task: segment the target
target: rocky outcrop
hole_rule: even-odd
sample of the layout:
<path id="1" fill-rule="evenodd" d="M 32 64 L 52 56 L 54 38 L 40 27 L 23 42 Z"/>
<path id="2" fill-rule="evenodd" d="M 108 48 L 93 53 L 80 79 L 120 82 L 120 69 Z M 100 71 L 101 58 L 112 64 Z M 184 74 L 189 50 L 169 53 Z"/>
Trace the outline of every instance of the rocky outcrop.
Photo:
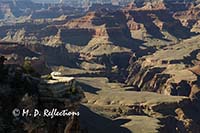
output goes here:
<path id="1" fill-rule="evenodd" d="M 197 32 L 199 32 L 199 9 L 200 9 L 199 5 L 193 6 L 195 5 L 191 6 L 190 7 L 188 10 L 178 12 L 174 14 L 174 16 L 177 20 L 178 18 L 182 24 L 183 25 L 187 27 L 188 27 L 192 28 L 192 31 Z"/>
<path id="2" fill-rule="evenodd" d="M 81 100 L 85 97 L 81 89 L 77 87 L 74 79 L 60 76 L 46 77 L 49 79 L 42 79 L 38 78 L 25 74 L 20 66 L 12 65 L 5 65 L 1 64 L 0 69 L 1 76 L 0 85 L 0 97 L 1 95 L 0 110 L 1 113 L 0 118 L 0 124 L 1 122 L 0 131 L 3 132 L 34 132 L 38 133 L 49 132 L 57 132 L 61 133 L 66 132 L 66 133 L 75 131 L 77 132 L 81 130 L 79 120 L 77 119 L 79 114 L 78 110 Z M 55 112 L 66 110 L 68 112 L 73 112 L 78 115 L 68 115 L 62 116 Z M 48 110 L 55 115 L 45 115 L 44 110 Z M 12 112 L 14 108 L 18 108 L 21 114 L 17 115 L 17 112 Z M 37 109 L 41 114 L 40 116 L 33 116 Z M 24 116 L 22 112 L 27 112 L 28 109 L 28 114 Z"/>
<path id="3" fill-rule="evenodd" d="M 134 85 L 141 89 L 141 90 L 150 91 L 156 92 L 169 95 L 176 95 L 189 96 L 191 92 L 191 88 L 192 88 L 198 84 L 199 72 L 198 59 L 198 47 L 199 47 L 197 43 L 198 37 L 194 37 L 194 38 L 189 39 L 174 45 L 170 46 L 158 51 L 152 55 L 140 58 L 140 59 L 134 62 L 130 62 L 131 64 L 129 68 L 129 72 L 130 72 L 128 77 L 127 82 L 130 85 Z M 171 53 L 175 53 L 173 55 L 169 54 Z M 188 47 L 183 47 L 186 46 Z"/>
<path id="4" fill-rule="evenodd" d="M 151 132 L 159 132 L 163 133 L 172 132 L 194 132 L 196 133 L 200 130 L 199 125 L 199 120 L 200 120 L 198 116 L 199 110 L 197 105 L 194 101 L 187 97 L 172 96 L 168 96 L 154 93 L 150 92 L 146 92 L 126 91 L 122 84 L 115 83 L 111 83 L 104 78 L 80 78 L 77 80 L 86 86 L 83 86 L 83 90 L 85 90 L 85 94 L 88 102 L 83 105 L 87 106 L 81 108 L 82 114 L 89 116 L 99 122 L 94 124 L 90 123 L 90 119 L 83 116 L 81 116 L 81 121 L 84 121 L 83 125 L 87 127 L 89 132 L 99 132 L 103 131 L 116 132 Z M 110 121 L 106 120 L 104 117 L 112 119 Z M 102 123 L 104 123 L 104 127 L 102 130 Z M 191 108 L 196 109 L 192 112 Z M 88 106 L 91 110 L 86 109 Z M 95 112 L 95 114 L 91 113 L 91 111 Z"/>
<path id="5" fill-rule="evenodd" d="M 19 0 L 21 1 L 0 1 L 0 7 L 1 19 L 5 19 L 14 20 L 20 17 L 25 17 L 33 19 L 50 18 L 55 18 L 60 16 L 64 14 L 65 15 L 70 15 L 70 16 L 74 13 L 73 10 L 74 9 L 73 7 L 69 7 L 65 5 L 59 5 L 59 4 L 55 6 L 50 4 L 35 3 L 31 1 L 25 1 Z M 83 10 L 84 9 L 78 8 L 76 8 L 76 13 L 80 14 L 78 13 L 82 14 Z"/>
<path id="6" fill-rule="evenodd" d="M 164 2 L 158 1 L 154 1 L 152 2 L 148 2 L 142 6 L 141 7 L 135 6 L 130 6 L 134 4 L 131 4 L 127 7 L 123 8 L 123 10 L 126 15 L 128 22 L 129 23 L 127 23 L 133 38 L 135 38 L 148 41 L 148 38 L 151 37 L 163 40 L 167 39 L 168 40 L 174 41 L 174 37 L 178 39 L 179 38 L 188 38 L 193 35 L 189 32 L 192 27 L 186 26 L 185 28 L 180 21 L 180 19 L 177 19 L 176 14 L 180 13 L 178 11 L 174 11 L 172 6 L 170 5 L 173 4 L 175 5 L 179 3 L 168 2 L 170 3 L 163 1 Z M 186 8 L 183 10 L 186 12 L 190 9 Z M 172 30 L 172 29 L 176 29 L 177 31 Z M 184 32 L 184 34 L 181 33 Z"/>
<path id="7" fill-rule="evenodd" d="M 157 38 L 161 41 L 168 41 L 166 40 L 174 41 L 174 37 L 176 39 L 188 38 L 193 35 L 190 31 L 193 27 L 193 31 L 196 31 L 198 28 L 198 12 L 199 8 L 192 2 L 188 2 L 158 1 L 154 1 L 150 3 L 149 1 L 142 1 L 133 3 L 121 9 L 110 10 L 106 9 L 101 9 L 89 12 L 87 14 L 79 8 L 74 12 L 73 8 L 62 6 L 51 6 L 44 4 L 44 9 L 38 10 L 42 8 L 40 4 L 36 4 L 39 9 L 35 9 L 35 5 L 31 8 L 32 14 L 29 13 L 27 16 L 31 16 L 21 21 L 25 23 L 11 22 L 13 23 L 17 23 L 16 26 L 0 27 L 5 30 L 1 34 L 1 38 L 7 41 L 15 40 L 22 41 L 26 40 L 32 43 L 37 43 L 48 44 L 49 46 L 58 44 L 59 43 L 68 43 L 74 45 L 84 46 L 88 44 L 92 39 L 97 38 L 107 39 L 116 45 L 120 45 L 124 47 L 130 47 L 129 43 L 130 44 L 138 44 L 133 39 L 138 39 L 148 41 L 149 37 Z M 176 6 L 179 6 L 182 5 L 181 10 L 177 10 Z M 60 20 L 61 16 L 68 16 Z M 82 37 L 78 36 L 82 33 Z M 25 10 L 26 8 L 19 7 Z M 2 5 L 6 5 L 4 2 Z M 75 13 L 75 17 L 72 17 Z M 176 31 L 173 31 L 175 27 Z M 76 41 L 80 39 L 80 42 Z M 13 16 L 12 14 L 9 16 Z"/>
<path id="8" fill-rule="evenodd" d="M 1 42 L 0 45 L 0 54 L 5 56 L 7 59 L 7 63 L 11 63 L 10 64 L 14 63 L 23 64 L 25 57 L 30 57 L 30 58 L 34 57 L 38 57 L 41 56 L 36 53 L 28 49 L 22 45 L 19 44 L 14 42 Z"/>
<path id="9" fill-rule="evenodd" d="M 14 42 L 0 42 L 0 54 L 6 57 L 7 59 L 5 63 L 6 64 L 15 64 L 20 65 L 25 63 L 25 61 L 26 61 L 30 62 L 31 66 L 35 69 L 37 73 L 44 74 L 49 72 L 50 71 L 47 64 L 45 59 L 44 58 L 44 57 L 37 53 L 35 52 L 37 51 L 32 50 L 25 46 L 21 44 Z"/>
<path id="10" fill-rule="evenodd" d="M 100 9 L 83 14 L 86 12 L 78 12 L 82 9 L 77 9 L 75 13 L 71 13 L 73 9 L 62 6 L 57 7 L 56 5 L 48 8 L 45 6 L 44 10 L 34 10 L 31 18 L 26 19 L 21 22 L 14 25 L 6 25 L 0 27 L 2 31 L 0 35 L 3 41 L 15 41 L 23 43 L 48 45 L 46 46 L 53 47 L 63 45 L 69 45 L 75 49 L 77 55 L 80 54 L 87 57 L 89 59 L 88 53 L 95 51 L 102 55 L 108 51 L 102 52 L 107 45 L 111 55 L 119 51 L 125 53 L 128 51 L 138 51 L 140 45 L 145 41 L 145 45 L 157 46 L 164 45 L 171 43 L 174 43 L 180 39 L 188 38 L 194 35 L 190 30 L 191 30 L 193 26 L 184 26 L 181 19 L 181 16 L 188 16 L 183 14 L 179 17 L 182 12 L 198 12 L 198 6 L 192 7 L 192 4 L 167 1 L 155 1 L 151 3 L 145 1 L 141 1 L 145 4 L 139 4 L 140 2 L 134 4 L 132 3 L 127 7 L 116 10 Z M 176 5 L 182 4 L 186 6 L 180 11 L 173 11 L 174 7 L 170 8 L 171 4 Z M 39 16 L 42 18 L 34 18 L 34 13 Z M 194 27 L 198 28 L 198 23 L 194 23 Z M 190 19 L 193 15 L 192 14 L 188 14 Z M 49 14 L 52 15 L 51 18 L 48 18 Z M 56 12 L 61 13 L 59 16 Z M 74 14 L 76 16 L 69 17 Z M 84 49 L 80 51 L 80 53 L 78 49 Z"/>

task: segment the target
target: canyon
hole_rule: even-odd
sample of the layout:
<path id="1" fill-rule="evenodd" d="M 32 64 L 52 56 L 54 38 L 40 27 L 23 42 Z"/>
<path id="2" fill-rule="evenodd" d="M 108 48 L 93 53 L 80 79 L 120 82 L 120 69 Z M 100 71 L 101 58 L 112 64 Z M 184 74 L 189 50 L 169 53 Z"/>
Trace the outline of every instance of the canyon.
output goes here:
<path id="1" fill-rule="evenodd" d="M 126 6 L 121 7 L 101 5 L 96 4 L 87 9 L 81 8 L 69 7 L 65 5 L 53 4 L 44 4 L 28 2 L 13 3 L 13 2 L 0 2 L 0 55 L 4 60 L 0 64 L 0 113 L 0 132 L 22 132 L 39 133 L 48 132 L 69 133 L 73 132 L 94 133 L 110 133 L 114 132 L 119 133 L 166 133 L 170 132 L 175 133 L 177 132 L 186 133 L 190 132 L 195 133 L 200 133 L 200 82 L 199 78 L 200 74 L 200 45 L 199 41 L 200 37 L 200 4 L 198 0 L 176 1 L 164 0 L 154 1 L 135 1 L 130 3 Z M 43 118 L 36 119 L 30 118 L 21 122 L 5 113 L 4 110 L 11 112 L 15 107 L 32 109 L 41 107 L 41 110 L 45 108 L 57 108 L 61 109 L 68 108 L 72 111 L 80 111 L 79 117 L 55 119 L 51 120 Z M 26 82 L 18 86 L 14 82 L 17 77 L 18 84 L 25 80 Z M 8 104 L 12 102 L 14 98 L 16 101 L 12 104 Z"/>

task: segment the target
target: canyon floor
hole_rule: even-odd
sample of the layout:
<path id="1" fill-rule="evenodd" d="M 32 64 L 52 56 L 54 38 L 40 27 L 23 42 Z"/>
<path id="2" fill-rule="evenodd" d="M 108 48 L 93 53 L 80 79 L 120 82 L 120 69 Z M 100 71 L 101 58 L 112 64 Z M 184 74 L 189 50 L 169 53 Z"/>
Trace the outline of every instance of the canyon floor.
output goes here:
<path id="1" fill-rule="evenodd" d="M 179 0 L 174 1 L 166 0 L 151 1 L 141 0 L 140 2 L 134 1 L 123 7 L 106 4 L 104 5 L 95 4 L 90 7 L 84 8 L 77 8 L 59 4 L 42 4 L 30 2 L 19 2 L 13 3 L 13 1 L 0 2 L 0 101 L 0 132 L 41 133 L 45 132 L 52 133 L 74 132 L 93 133 L 195 133 L 200 133 L 200 127 L 200 28 L 200 4 L 198 0 L 185 1 Z M 16 127 L 16 119 L 4 114 L 3 110 L 10 112 L 16 106 L 30 108 L 40 107 L 41 108 L 55 106 L 62 109 L 67 107 L 74 111 L 80 111 L 80 117 L 73 117 L 69 119 L 57 119 L 52 121 L 48 119 L 18 119 L 19 123 Z M 19 85 L 14 81 L 25 82 Z M 73 77 L 68 82 L 67 77 Z M 14 104 L 4 105 L 9 102 Z M 52 76 L 52 72 L 58 74 Z"/>

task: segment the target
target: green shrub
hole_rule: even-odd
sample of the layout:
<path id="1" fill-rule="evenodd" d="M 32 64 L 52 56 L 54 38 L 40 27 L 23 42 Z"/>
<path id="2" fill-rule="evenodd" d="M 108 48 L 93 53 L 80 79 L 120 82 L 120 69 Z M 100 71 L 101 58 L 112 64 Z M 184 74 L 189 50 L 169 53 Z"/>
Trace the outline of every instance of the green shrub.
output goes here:
<path id="1" fill-rule="evenodd" d="M 31 61 L 25 60 L 23 66 L 23 70 L 24 68 L 25 73 L 29 74 L 33 74 L 35 72 L 31 64 Z"/>

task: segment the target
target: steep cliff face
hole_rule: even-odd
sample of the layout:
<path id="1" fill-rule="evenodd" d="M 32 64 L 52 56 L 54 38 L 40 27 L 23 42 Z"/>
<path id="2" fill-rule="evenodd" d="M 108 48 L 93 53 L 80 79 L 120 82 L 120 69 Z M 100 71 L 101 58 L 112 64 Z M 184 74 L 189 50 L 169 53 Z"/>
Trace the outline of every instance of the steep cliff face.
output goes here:
<path id="1" fill-rule="evenodd" d="M 137 132 L 135 133 L 144 132 L 154 132 L 158 133 L 179 132 L 193 132 L 198 133 L 199 129 L 199 123 L 200 119 L 198 113 L 200 112 L 198 102 L 187 97 L 175 96 L 170 96 L 149 92 L 140 92 L 129 90 L 121 84 L 115 83 L 109 83 L 108 79 L 99 77 L 100 78 L 78 78 L 78 81 L 82 83 L 83 90 L 85 90 L 85 94 L 88 102 L 83 105 L 87 106 L 81 108 L 82 114 L 80 117 L 83 122 L 82 124 L 88 127 L 88 132 L 102 132 L 100 131 L 109 132 Z M 95 123 L 89 123 L 92 119 L 96 119 Z M 99 116 L 104 116 L 107 118 L 102 118 Z M 86 116 L 92 116 L 90 117 L 87 118 Z M 86 108 L 90 108 L 90 110 Z"/>
<path id="2" fill-rule="evenodd" d="M 50 18 L 54 18 L 58 17 L 62 15 L 71 15 L 75 13 L 76 14 L 82 14 L 83 9 L 79 8 L 76 9 L 76 12 L 73 11 L 74 8 L 70 7 L 63 5 L 65 6 L 58 5 L 60 6 L 56 6 L 49 4 L 36 3 L 26 0 L 28 1 L 0 1 L 0 9 L 1 19 L 5 19 L 14 20 L 20 17 L 22 18 L 25 17 L 33 19 Z"/>
<path id="3" fill-rule="evenodd" d="M 164 133 L 173 132 L 191 132 L 198 133 L 200 120 L 199 116 L 200 108 L 199 100 L 200 100 L 199 78 L 200 72 L 200 49 L 199 40 L 200 36 L 193 32 L 198 32 L 199 22 L 199 6 L 193 2 L 180 0 L 181 1 L 163 0 L 159 1 L 139 0 L 121 9 L 112 7 L 112 10 L 100 8 L 96 9 L 91 8 L 87 13 L 81 9 L 75 9 L 59 5 L 44 5 L 44 7 L 39 4 L 38 8 L 30 7 L 30 3 L 26 5 L 31 9 L 23 8 L 23 2 L 21 3 L 20 10 L 25 11 L 24 14 L 10 4 L 2 3 L 0 11 L 0 18 L 5 18 L 5 13 L 8 18 L 15 19 L 11 22 L 6 20 L 1 20 L 0 25 L 0 54 L 5 56 L 7 60 L 3 66 L 0 59 L 0 132 L 31 132 L 42 133 L 46 132 L 59 133 L 76 131 L 80 132 L 80 125 L 78 117 L 57 117 L 53 119 L 39 117 L 35 119 L 31 117 L 17 117 L 8 116 L 4 110 L 11 112 L 16 107 L 20 109 L 26 108 L 34 111 L 35 108 L 40 110 L 56 108 L 61 111 L 66 108 L 70 111 L 79 111 L 80 101 L 85 97 L 82 91 L 77 85 L 81 86 L 85 92 L 87 100 L 80 109 L 81 113 L 81 122 L 89 132 L 112 132 L 129 132 L 160 132 Z M 40 78 L 29 75 L 33 68 L 38 70 L 42 73 L 42 69 L 48 69 L 48 66 L 56 71 L 61 71 L 65 75 L 77 77 L 76 79 L 63 76 L 58 73 Z M 12 63 L 19 64 L 24 64 L 23 69 L 17 65 L 7 65 Z M 21 15 L 22 19 L 18 19 L 16 14 Z"/>
<path id="4" fill-rule="evenodd" d="M 114 10 L 102 9 L 96 10 L 83 15 L 85 12 L 81 12 L 78 8 L 76 12 L 72 13 L 73 9 L 62 6 L 45 6 L 44 10 L 32 9 L 34 10 L 32 16 L 23 22 L 18 23 L 17 21 L 15 25 L 6 25 L 0 26 L 1 31 L 0 36 L 2 41 L 12 41 L 19 42 L 23 44 L 30 44 L 29 47 L 31 47 L 39 52 L 43 53 L 47 62 L 51 65 L 78 66 L 84 61 L 91 63 L 99 63 L 105 55 L 111 57 L 109 64 L 114 64 L 109 67 L 115 67 L 116 57 L 121 57 L 124 61 L 126 65 L 131 54 L 136 52 L 137 55 L 143 56 L 155 51 L 155 47 L 159 48 L 166 45 L 175 43 L 180 40 L 189 38 L 195 35 L 192 31 L 198 32 L 198 16 L 199 8 L 194 2 L 170 1 L 155 1 L 151 2 L 147 1 L 136 1 L 121 9 Z M 60 58 L 58 63 L 55 62 L 56 58 Z M 179 5 L 181 10 L 175 10 Z M 1 9 L 6 11 L 7 8 L 2 8 Z M 58 17 L 61 15 L 65 15 L 65 17 Z M 4 2 L 2 6 L 7 6 Z M 99 65 L 105 64 L 104 62 Z M 39 18 L 35 17 L 39 15 Z M 81 60 L 78 59 L 79 56 Z"/>
<path id="5" fill-rule="evenodd" d="M 21 44 L 12 42 L 0 42 L 0 55 L 1 55 L 5 56 L 7 60 L 6 59 L 5 64 L 14 64 L 19 65 L 23 64 L 27 61 L 30 61 L 30 63 L 32 66 L 38 73 L 43 74 L 48 73 L 50 70 L 45 59 L 46 58 L 32 49 L 25 46 Z"/>
<path id="6" fill-rule="evenodd" d="M 65 26 L 69 29 L 73 29 L 74 31 L 85 30 L 87 30 L 91 32 L 87 32 L 90 34 L 90 38 L 88 38 L 88 42 L 94 38 L 97 38 L 106 39 L 113 43 L 120 45 L 123 41 L 130 42 L 131 40 L 131 36 L 129 32 L 128 28 L 126 24 L 126 19 L 124 15 L 121 11 L 111 12 L 106 10 L 103 10 L 95 12 L 90 12 L 85 16 L 84 17 L 73 20 L 65 24 Z M 87 45 L 87 43 L 84 44 Z"/>
<path id="7" fill-rule="evenodd" d="M 171 3 L 157 1 L 159 2 L 151 2 L 147 3 L 140 7 L 135 6 L 133 3 L 124 8 L 123 7 L 124 14 L 125 13 L 127 18 L 128 26 L 132 34 L 132 37 L 135 38 L 143 40 L 148 40 L 149 37 L 163 41 L 171 41 L 173 42 L 177 40 L 175 39 L 181 39 L 188 38 L 193 35 L 190 31 L 192 27 L 188 26 L 184 26 L 175 16 L 182 11 L 174 11 L 174 7 L 170 5 L 171 6 L 167 5 Z M 189 5 L 188 8 L 184 8 L 184 12 L 190 11 L 189 10 Z M 174 5 L 179 3 L 174 3 L 172 2 Z M 183 20 L 186 21 L 186 19 Z M 185 6 L 187 5 L 186 3 Z"/>
<path id="8" fill-rule="evenodd" d="M 1 109 L 0 121 L 1 124 L 0 129 L 1 132 L 28 132 L 41 133 L 45 132 L 54 133 L 56 132 L 61 133 L 66 132 L 64 133 L 72 132 L 76 131 L 77 132 L 81 130 L 79 121 L 76 115 L 59 115 L 55 112 L 66 110 L 66 113 L 71 112 L 78 113 L 80 102 L 84 97 L 83 91 L 77 87 L 76 81 L 74 79 L 60 76 L 61 77 L 52 77 L 52 79 L 42 79 L 38 78 L 25 74 L 20 66 L 12 65 L 3 65 L 1 61 L 0 68 L 1 73 L 0 78 L 0 93 L 1 99 L 0 105 Z M 41 114 L 41 116 L 35 117 L 34 116 L 36 108 Z M 21 112 L 21 114 L 15 115 L 19 112 L 12 112 L 14 108 L 18 108 Z M 44 110 L 48 110 L 54 115 L 45 114 Z M 22 111 L 27 112 L 27 109 L 29 113 L 27 115 L 23 115 Z M 52 112 L 53 109 L 56 109 L 56 111 Z M 25 109 L 26 111 L 22 110 Z"/>
<path id="9" fill-rule="evenodd" d="M 33 43 L 41 43 L 45 44 L 54 45 L 57 43 L 67 43 L 75 45 L 84 46 L 88 44 L 91 39 L 100 37 L 103 39 L 107 39 L 113 43 L 125 47 L 129 47 L 133 44 L 136 45 L 137 41 L 133 39 L 145 40 L 150 43 L 151 38 L 157 39 L 166 43 L 169 41 L 177 41 L 177 39 L 182 39 L 191 37 L 194 34 L 190 32 L 191 28 L 198 30 L 198 12 L 199 8 L 194 2 L 190 2 L 156 1 L 151 2 L 147 1 L 140 3 L 144 3 L 142 5 L 138 5 L 138 0 L 135 4 L 133 3 L 121 9 L 111 10 L 105 9 L 101 9 L 90 12 L 88 12 L 85 16 L 85 12 L 80 9 L 76 9 L 76 12 L 73 13 L 74 9 L 63 6 L 45 6 L 44 9 L 38 10 L 43 7 L 36 9 L 29 8 L 33 14 L 26 15 L 25 19 L 17 22 L 16 26 L 4 26 L 0 27 L 2 29 L 4 29 L 0 35 L 2 39 L 9 41 L 24 41 L 26 40 Z M 8 9 L 9 4 L 2 3 L 2 13 L 6 11 L 10 11 L 10 6 Z M 69 17 L 61 20 L 57 19 L 64 15 Z M 15 16 L 11 11 L 9 16 Z M 181 5 L 184 7 L 176 8 Z M 82 33 L 82 37 L 78 36 Z M 77 42 L 78 39 L 81 42 Z M 180 9 L 182 10 L 175 10 Z"/>
<path id="10" fill-rule="evenodd" d="M 66 43 L 78 45 L 83 47 L 79 52 L 81 60 L 86 62 L 99 64 L 107 67 L 111 70 L 112 67 L 118 67 L 119 69 L 127 67 L 128 61 L 132 53 L 131 49 L 137 50 L 138 46 L 138 42 L 133 40 L 129 31 L 129 29 L 126 23 L 126 17 L 122 11 L 116 11 L 112 12 L 104 9 L 94 12 L 90 12 L 86 15 L 80 18 L 71 20 L 61 27 L 62 28 L 61 33 L 66 40 Z M 124 64 L 124 66 L 121 65 L 122 61 Z"/>
<path id="11" fill-rule="evenodd" d="M 183 24 L 181 25 L 192 28 L 192 31 L 197 32 L 199 32 L 199 12 L 200 8 L 199 4 L 197 5 L 190 6 L 190 8 L 189 9 L 185 11 L 181 11 L 174 14 L 174 17 L 179 20 L 181 20 L 179 21 Z"/>
<path id="12" fill-rule="evenodd" d="M 34 18 L 34 17 L 25 19 L 23 23 L 17 23 L 16 25 L 8 26 L 1 26 L 0 28 L 2 31 L 0 35 L 3 41 L 18 41 L 22 42 L 26 41 L 34 44 L 39 43 L 51 46 L 62 44 L 67 44 L 74 45 L 80 48 L 86 46 L 92 42 L 96 45 L 93 40 L 98 40 L 108 44 L 110 44 L 128 48 L 134 51 L 138 49 L 138 45 L 142 44 L 144 40 L 146 45 L 164 45 L 175 42 L 180 39 L 188 38 L 194 35 L 196 35 L 190 31 L 194 31 L 198 29 L 198 17 L 191 17 L 194 16 L 198 16 L 198 6 L 194 4 L 185 3 L 181 2 L 186 7 L 179 11 L 172 10 L 177 7 L 171 7 L 168 2 L 164 2 L 158 1 L 159 2 L 148 3 L 150 2 L 145 3 L 141 6 L 132 3 L 128 6 L 121 9 L 116 10 L 100 9 L 96 11 L 88 12 L 85 16 L 83 11 L 81 14 L 79 11 L 72 13 L 65 7 L 49 7 L 48 9 L 37 11 L 35 16 L 39 16 L 42 18 Z M 183 21 L 188 21 L 192 20 L 192 24 L 185 25 Z M 181 3 L 171 2 L 175 5 L 179 5 Z M 57 11 L 62 14 L 56 16 Z M 58 16 L 63 16 L 62 15 L 69 16 L 63 18 Z M 48 14 L 53 15 L 48 19 Z M 192 15 L 193 11 L 197 14 Z M 189 16 L 186 18 L 180 16 L 182 16 Z M 83 15 L 82 18 L 78 16 Z M 71 17 L 70 15 L 76 15 Z"/>
<path id="13" fill-rule="evenodd" d="M 132 35 L 137 37 L 148 41 L 148 37 L 156 38 L 159 40 L 167 40 L 173 43 L 167 47 L 165 42 L 164 46 L 159 50 L 153 54 L 139 58 L 136 62 L 137 56 L 130 61 L 129 74 L 127 81 L 128 84 L 134 85 L 142 90 L 144 90 L 156 92 L 169 95 L 178 95 L 189 96 L 193 92 L 192 88 L 198 84 L 198 74 L 196 74 L 198 70 L 198 57 L 199 49 L 198 42 L 199 36 L 191 37 L 197 34 L 191 32 L 193 31 L 198 32 L 198 14 L 199 8 L 195 3 L 171 2 L 155 2 L 147 4 L 139 8 L 134 6 L 129 5 L 127 9 L 125 8 L 124 10 L 127 14 L 127 18 L 129 18 L 128 25 L 130 27 Z M 156 43 L 153 45 L 163 45 L 159 42 L 150 41 L 152 43 Z M 177 5 L 183 5 L 180 7 L 176 10 Z M 194 30 L 196 26 L 196 31 Z M 139 17 L 144 16 L 146 17 Z"/>
<path id="14" fill-rule="evenodd" d="M 21 16 L 27 16 L 31 13 L 30 9 L 35 10 L 39 8 L 42 8 L 42 5 L 37 5 L 30 1 L 19 1 L 15 2 L 11 1 L 2 1 L 4 2 L 0 2 L 0 8 L 1 6 L 0 10 L 1 9 L 0 11 L 3 13 L 2 20 L 3 18 L 8 19 L 12 19 L 17 18 Z"/>
<path id="15" fill-rule="evenodd" d="M 130 67 L 129 68 L 130 73 L 128 78 L 127 81 L 128 84 L 132 84 L 143 90 L 151 91 L 165 94 L 170 95 L 177 95 L 188 96 L 192 93 L 193 93 L 192 89 L 194 86 L 198 86 L 199 82 L 198 80 L 199 76 L 199 63 L 198 59 L 199 47 L 198 42 L 199 36 L 197 36 L 174 45 L 166 47 L 162 50 L 159 50 L 152 55 L 146 56 L 142 58 L 135 62 L 132 62 Z"/>

